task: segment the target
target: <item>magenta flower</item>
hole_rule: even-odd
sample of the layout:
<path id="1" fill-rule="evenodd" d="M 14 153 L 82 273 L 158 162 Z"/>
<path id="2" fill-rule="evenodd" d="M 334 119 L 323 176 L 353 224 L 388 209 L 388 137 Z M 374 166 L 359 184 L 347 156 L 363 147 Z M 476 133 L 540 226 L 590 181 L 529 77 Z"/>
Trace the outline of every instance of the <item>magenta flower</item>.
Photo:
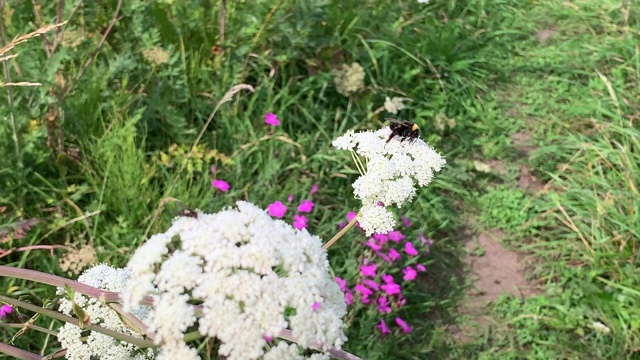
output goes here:
<path id="1" fill-rule="evenodd" d="M 308 213 L 312 211 L 314 206 L 314 205 L 313 201 L 309 200 L 303 200 L 297 208 L 298 212 L 304 213 Z"/>
<path id="2" fill-rule="evenodd" d="M 347 214 L 347 218 L 350 223 L 357 215 L 358 214 L 354 212 L 350 212 Z M 356 227 L 360 228 L 360 226 L 359 222 L 356 222 L 355 225 Z"/>
<path id="3" fill-rule="evenodd" d="M 212 187 L 216 188 L 223 192 L 225 192 L 229 190 L 230 186 L 226 181 L 222 180 L 212 180 Z"/>
<path id="4" fill-rule="evenodd" d="M 418 271 L 423 272 L 427 271 L 426 270 L 425 266 L 422 264 L 418 264 L 416 267 Z"/>
<path id="5" fill-rule="evenodd" d="M 212 165 L 210 169 L 210 171 L 212 175 L 214 174 L 216 170 L 216 166 L 214 165 Z"/>
<path id="6" fill-rule="evenodd" d="M 361 275 L 364 277 L 369 276 L 373 278 L 377 277 L 376 276 L 376 263 L 373 263 L 369 265 L 361 265 L 360 267 Z"/>
<path id="7" fill-rule="evenodd" d="M 312 195 L 316 193 L 318 189 L 318 184 L 314 184 L 311 189 L 310 191 L 310 195 Z"/>
<path id="8" fill-rule="evenodd" d="M 389 258 L 393 261 L 397 261 L 401 259 L 401 257 L 400 253 L 393 248 L 390 248 L 389 251 Z"/>
<path id="9" fill-rule="evenodd" d="M 352 305 L 353 303 L 353 293 L 350 291 L 349 291 L 345 293 L 345 303 L 349 305 Z"/>
<path id="10" fill-rule="evenodd" d="M 396 243 L 397 243 L 407 237 L 399 231 L 392 231 L 388 233 L 388 239 Z"/>
<path id="11" fill-rule="evenodd" d="M 344 228 L 347 224 L 347 222 L 345 221 L 343 221 L 341 222 L 336 225 L 339 230 L 340 228 L 340 230 Z"/>
<path id="12" fill-rule="evenodd" d="M 266 113 L 265 118 L 265 123 L 269 125 L 276 126 L 280 125 L 280 121 L 275 114 L 271 113 Z"/>
<path id="13" fill-rule="evenodd" d="M 410 326 L 403 320 L 402 319 L 397 317 L 395 320 L 398 326 L 399 325 L 405 333 L 409 333 L 412 331 Z"/>
<path id="14" fill-rule="evenodd" d="M 381 279 L 386 283 L 393 283 L 394 281 L 394 280 L 393 276 L 386 274 L 382 274 Z"/>
<path id="15" fill-rule="evenodd" d="M 388 239 L 388 236 L 385 234 L 381 234 L 377 233 L 373 235 L 374 240 L 375 239 L 378 240 L 381 245 L 385 244 Z"/>
<path id="16" fill-rule="evenodd" d="M 380 289 L 380 285 L 376 282 L 372 280 L 367 279 L 363 281 L 364 285 L 365 285 L 372 289 L 377 291 Z"/>
<path id="17" fill-rule="evenodd" d="M 394 295 L 402 293 L 401 292 L 401 286 L 395 283 L 388 283 L 383 285 L 382 284 L 381 288 L 383 291 L 389 295 Z"/>
<path id="18" fill-rule="evenodd" d="M 361 296 L 369 296 L 372 294 L 372 290 L 361 284 L 357 284 L 354 289 L 361 294 L 363 295 Z"/>
<path id="19" fill-rule="evenodd" d="M 381 334 L 390 334 L 391 332 L 387 326 L 384 320 L 381 320 L 381 322 L 375 326 L 375 327 L 381 331 Z"/>
<path id="20" fill-rule="evenodd" d="M 402 216 L 400 217 L 402 221 L 404 226 L 407 227 L 411 226 L 409 225 L 411 224 L 409 219 L 405 216 Z"/>
<path id="21" fill-rule="evenodd" d="M 294 199 L 293 193 L 292 195 L 291 193 L 288 197 L 288 202 L 292 202 Z"/>
<path id="22" fill-rule="evenodd" d="M 402 270 L 403 274 L 404 274 L 403 279 L 406 281 L 411 281 L 415 279 L 417 275 L 417 271 L 410 266 L 408 266 Z"/>
<path id="23" fill-rule="evenodd" d="M 412 256 L 416 256 L 419 254 L 411 242 L 406 242 L 405 245 L 404 250 L 408 255 Z"/>
<path id="24" fill-rule="evenodd" d="M 335 281 L 339 286 L 341 291 L 345 292 L 346 290 L 347 292 L 347 281 L 339 277 L 335 277 L 334 279 Z"/>
<path id="25" fill-rule="evenodd" d="M 380 251 L 382 248 L 382 246 L 376 243 L 375 239 L 371 238 L 364 244 L 373 250 L 376 251 Z"/>
<path id="26" fill-rule="evenodd" d="M 394 262 L 390 257 L 383 253 L 379 251 L 376 251 L 376 255 L 380 256 L 380 257 L 388 263 L 390 263 L 390 264 Z"/>
<path id="27" fill-rule="evenodd" d="M 426 246 L 430 246 L 432 245 L 434 241 L 431 239 L 426 238 L 423 234 L 419 234 L 419 238 L 422 243 Z"/>
<path id="28" fill-rule="evenodd" d="M 13 310 L 14 310 L 12 306 L 8 304 L 6 304 L 1 306 L 0 307 L 0 318 L 2 318 L 13 312 Z"/>
<path id="29" fill-rule="evenodd" d="M 294 220 L 293 227 L 300 230 L 306 228 L 307 226 L 307 219 L 305 216 L 301 215 L 294 215 Z"/>
<path id="30" fill-rule="evenodd" d="M 282 218 L 288 209 L 286 207 L 280 200 L 268 205 L 268 212 L 270 216 L 273 216 L 278 218 Z"/>
<path id="31" fill-rule="evenodd" d="M 361 299 L 361 300 L 363 304 L 367 304 L 371 303 L 371 301 L 369 297 L 369 295 L 363 295 Z"/>
<path id="32" fill-rule="evenodd" d="M 316 301 L 316 303 L 315 301 L 312 305 L 312 310 L 315 311 L 319 309 L 320 307 L 320 303 Z"/>
<path id="33" fill-rule="evenodd" d="M 389 304 L 387 299 L 385 297 L 381 297 L 377 299 L 378 311 L 381 313 L 389 313 L 391 312 L 391 308 Z"/>
<path id="34" fill-rule="evenodd" d="M 268 342 L 270 342 L 274 339 L 273 338 L 266 335 L 263 335 L 263 339 Z"/>

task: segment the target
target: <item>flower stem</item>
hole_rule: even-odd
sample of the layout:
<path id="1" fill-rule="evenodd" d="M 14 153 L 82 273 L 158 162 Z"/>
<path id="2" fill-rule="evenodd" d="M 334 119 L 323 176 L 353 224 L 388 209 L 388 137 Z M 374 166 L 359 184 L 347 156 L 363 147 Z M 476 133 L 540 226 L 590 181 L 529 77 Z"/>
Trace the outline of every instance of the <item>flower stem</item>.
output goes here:
<path id="1" fill-rule="evenodd" d="M 24 360 L 41 360 L 44 358 L 37 354 L 26 351 L 8 344 L 0 342 L 0 353 L 8 355 L 17 359 Z"/>
<path id="2" fill-rule="evenodd" d="M 15 328 L 17 328 L 29 330 L 33 330 L 48 334 L 49 335 L 57 338 L 58 332 L 39 326 L 31 324 L 28 322 L 26 323 L 0 323 L 0 327 Z"/>
<path id="3" fill-rule="evenodd" d="M 323 249 L 327 250 L 330 247 L 340 238 L 356 224 L 358 220 L 362 215 L 362 212 L 358 212 L 358 214 L 342 229 L 330 240 L 325 244 L 323 245 Z"/>
<path id="4" fill-rule="evenodd" d="M 131 336 L 93 324 L 81 324 L 80 320 L 63 314 L 53 310 L 47 309 L 9 297 L 0 294 L 0 301 L 7 303 L 11 305 L 29 310 L 62 321 L 93 331 L 95 331 L 119 340 L 127 342 L 142 348 L 151 347 L 157 347 L 158 345 L 154 344 L 153 341 Z"/>

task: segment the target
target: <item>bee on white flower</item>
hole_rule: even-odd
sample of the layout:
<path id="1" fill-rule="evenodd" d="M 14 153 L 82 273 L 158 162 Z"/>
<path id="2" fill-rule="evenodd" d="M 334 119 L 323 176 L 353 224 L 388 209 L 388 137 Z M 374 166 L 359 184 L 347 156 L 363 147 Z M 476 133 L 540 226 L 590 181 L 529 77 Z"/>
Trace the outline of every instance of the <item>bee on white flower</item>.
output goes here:
<path id="1" fill-rule="evenodd" d="M 361 175 L 353 184 L 355 198 L 362 200 L 361 217 L 358 221 L 368 237 L 374 233 L 386 233 L 392 230 L 395 224 L 392 214 L 388 211 L 388 207 L 393 206 L 401 207 L 404 203 L 409 202 L 415 197 L 417 188 L 427 186 L 432 180 L 435 173 L 441 170 L 446 163 L 445 159 L 426 143 L 417 136 L 412 136 L 409 141 L 405 141 L 403 136 L 392 137 L 393 129 L 387 127 L 376 131 L 355 132 L 351 130 L 333 141 L 333 146 L 339 149 L 352 151 L 357 156 L 366 159 L 366 165 L 358 163 Z"/>

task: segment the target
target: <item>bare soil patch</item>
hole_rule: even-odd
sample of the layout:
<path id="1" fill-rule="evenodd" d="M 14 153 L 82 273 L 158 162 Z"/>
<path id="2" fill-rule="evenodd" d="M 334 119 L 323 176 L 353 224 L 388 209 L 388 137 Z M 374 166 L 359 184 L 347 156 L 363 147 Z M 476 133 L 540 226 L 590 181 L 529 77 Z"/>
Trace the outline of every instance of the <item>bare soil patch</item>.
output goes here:
<path id="1" fill-rule="evenodd" d="M 505 235 L 501 230 L 478 233 L 474 238 L 469 238 L 464 246 L 470 251 L 465 261 L 471 270 L 471 278 L 473 285 L 468 292 L 468 299 L 460 306 L 460 312 L 469 317 L 462 328 L 455 327 L 451 329 L 454 333 L 455 338 L 462 342 L 469 342 L 481 334 L 494 322 L 486 313 L 486 306 L 496 300 L 500 295 L 511 294 L 516 297 L 522 298 L 536 294 L 534 285 L 526 280 L 524 269 L 525 265 L 521 254 L 508 250 L 502 245 L 501 240 Z M 483 253 L 479 257 L 478 253 Z"/>

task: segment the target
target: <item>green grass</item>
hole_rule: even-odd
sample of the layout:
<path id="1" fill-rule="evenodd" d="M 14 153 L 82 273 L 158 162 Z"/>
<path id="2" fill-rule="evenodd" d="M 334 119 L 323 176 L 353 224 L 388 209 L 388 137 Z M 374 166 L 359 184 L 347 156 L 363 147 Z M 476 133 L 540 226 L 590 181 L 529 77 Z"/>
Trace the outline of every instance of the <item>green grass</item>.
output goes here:
<path id="1" fill-rule="evenodd" d="M 420 191 L 416 201 L 398 211 L 413 221 L 406 234 L 414 240 L 419 232 L 434 239 L 426 277 L 407 292 L 408 304 L 400 314 L 415 321 L 412 334 L 380 337 L 373 327 L 380 316 L 375 311 L 356 309 L 350 315 L 346 349 L 366 359 L 557 359 L 623 359 L 640 358 L 640 277 L 637 273 L 640 220 L 640 128 L 637 117 L 640 110 L 640 7 L 629 1 L 467 1 L 437 2 L 334 1 L 228 2 L 224 44 L 217 44 L 219 2 L 157 4 L 124 1 L 119 19 L 100 48 L 99 41 L 115 12 L 115 4 L 84 4 L 63 28 L 91 34 L 75 46 L 60 44 L 50 57 L 38 37 L 16 47 L 19 57 L 6 62 L 4 81 L 39 81 L 42 86 L 4 88 L 0 109 L 5 118 L 0 131 L 0 224 L 8 230 L 20 219 L 39 219 L 23 238 L 0 242 L 0 250 L 32 245 L 94 246 L 99 260 L 121 267 L 146 235 L 165 230 L 178 205 L 161 201 L 170 196 L 189 206 L 211 212 L 245 199 L 264 207 L 291 194 L 302 200 L 314 183 L 320 184 L 308 230 L 328 240 L 349 211 L 358 210 L 350 187 L 357 174 L 349 155 L 332 149 L 330 141 L 348 129 L 373 129 L 384 125 L 385 114 L 378 111 L 387 95 L 412 98 L 399 116 L 419 123 L 423 137 L 446 156 L 448 165 L 429 188 Z M 458 343 L 448 330 L 451 324 L 469 321 L 458 313 L 465 291 L 463 229 L 500 228 L 508 234 L 508 246 L 532 257 L 529 276 L 543 286 L 539 295 L 525 300 L 503 297 L 491 307 L 492 326 L 470 343 Z M 365 237 L 353 233 L 329 252 L 335 276 L 354 278 Z M 16 252 L 0 259 L 0 263 L 63 275 L 57 261 L 66 252 Z M 330 70 L 354 62 L 364 66 L 366 88 L 347 98 L 335 91 Z M 35 29 L 31 2 L 5 6 L 5 40 Z M 0 291 L 40 304 L 54 298 L 53 289 L 4 278 Z M 216 112 L 198 144 L 203 157 L 186 157 L 217 103 L 235 84 L 250 84 L 256 91 L 242 90 Z M 519 166 L 525 166 L 547 186 L 535 194 L 518 187 Z M 19 336 L 16 345 L 38 352 L 46 342 L 44 335 Z M 209 166 L 217 165 L 216 176 L 230 182 L 231 190 L 224 194 L 211 188 Z M 145 59 L 144 50 L 163 48 L 170 56 L 162 65 Z M 504 173 L 480 171 L 473 163 L 498 161 L 508 170 Z M 49 1 L 39 9 L 42 19 L 54 20 L 58 4 Z M 276 113 L 283 123 L 275 129 L 264 126 L 264 113 Z M 526 153 L 513 141 L 514 132 L 531 135 Z M 607 325 L 609 334 L 594 329 L 594 321 Z M 9 339 L 16 330 L 2 327 L 3 339 Z M 35 323 L 48 328 L 52 321 L 40 317 Z M 541 29 L 554 33 L 547 39 L 539 39 Z M 58 346 L 49 339 L 47 354 Z M 65 7 L 63 20 L 73 11 Z"/>

